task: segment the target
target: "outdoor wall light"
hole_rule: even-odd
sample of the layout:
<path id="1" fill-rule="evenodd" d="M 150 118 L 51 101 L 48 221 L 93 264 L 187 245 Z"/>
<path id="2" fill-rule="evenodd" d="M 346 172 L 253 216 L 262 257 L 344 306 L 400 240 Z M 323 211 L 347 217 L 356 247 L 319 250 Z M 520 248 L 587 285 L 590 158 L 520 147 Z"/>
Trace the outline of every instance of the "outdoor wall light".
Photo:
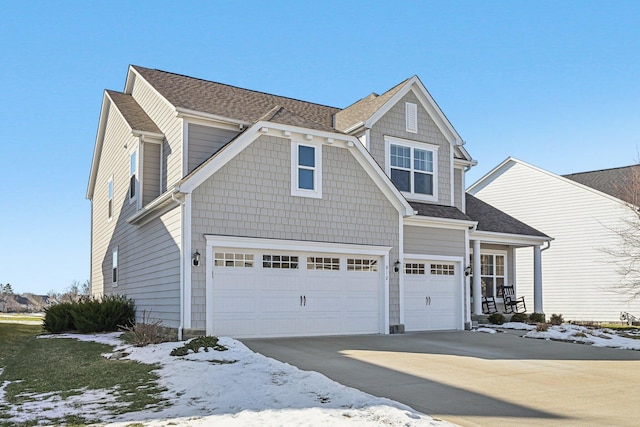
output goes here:
<path id="1" fill-rule="evenodd" d="M 467 266 L 464 270 L 464 272 L 465 276 L 469 276 L 471 273 L 471 266 Z"/>
<path id="2" fill-rule="evenodd" d="M 200 260 L 200 254 L 196 249 L 196 251 L 193 255 L 192 262 L 194 267 L 195 266 L 199 266 Z"/>
<path id="3" fill-rule="evenodd" d="M 394 272 L 399 272 L 401 263 L 398 259 L 394 264 Z"/>

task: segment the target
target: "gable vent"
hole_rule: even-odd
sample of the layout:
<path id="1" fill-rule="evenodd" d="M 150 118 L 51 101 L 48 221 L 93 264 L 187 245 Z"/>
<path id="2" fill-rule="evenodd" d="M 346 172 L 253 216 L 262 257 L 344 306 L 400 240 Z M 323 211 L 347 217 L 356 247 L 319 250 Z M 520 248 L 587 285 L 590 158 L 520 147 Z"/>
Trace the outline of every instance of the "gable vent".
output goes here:
<path id="1" fill-rule="evenodd" d="M 405 104 L 406 114 L 406 128 L 407 132 L 417 133 L 417 104 L 408 102 Z"/>

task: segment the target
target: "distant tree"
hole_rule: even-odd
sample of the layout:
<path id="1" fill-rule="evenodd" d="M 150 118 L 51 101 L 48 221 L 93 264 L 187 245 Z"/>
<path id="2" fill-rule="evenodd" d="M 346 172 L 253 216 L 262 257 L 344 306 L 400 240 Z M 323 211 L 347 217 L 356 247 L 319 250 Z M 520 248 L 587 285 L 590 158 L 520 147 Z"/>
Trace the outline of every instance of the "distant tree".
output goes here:
<path id="1" fill-rule="evenodd" d="M 0 295 L 4 296 L 9 295 L 13 295 L 14 293 L 12 287 L 10 283 L 6 283 L 8 284 L 0 284 Z"/>
<path id="2" fill-rule="evenodd" d="M 640 298 L 640 164 L 631 168 L 628 175 L 616 185 L 617 197 L 625 202 L 629 215 L 623 218 L 621 226 L 611 229 L 619 239 L 619 244 L 614 247 L 603 249 L 606 253 L 612 256 L 613 261 L 616 265 L 621 278 L 618 290 L 632 300 Z"/>

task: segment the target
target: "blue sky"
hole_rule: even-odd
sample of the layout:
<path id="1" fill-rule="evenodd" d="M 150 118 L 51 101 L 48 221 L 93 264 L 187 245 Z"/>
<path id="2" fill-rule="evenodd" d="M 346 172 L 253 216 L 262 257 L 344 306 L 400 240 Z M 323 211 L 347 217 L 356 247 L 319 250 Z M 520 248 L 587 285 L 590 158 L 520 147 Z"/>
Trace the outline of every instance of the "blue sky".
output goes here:
<path id="1" fill-rule="evenodd" d="M 90 205 L 85 196 L 103 89 L 122 90 L 128 64 L 136 64 L 343 108 L 372 92 L 381 93 L 416 73 L 466 142 L 466 147 L 479 164 L 466 175 L 469 185 L 510 155 L 559 174 L 629 165 L 637 161 L 640 140 L 640 1 L 316 1 L 312 2 L 184 1 L 108 1 L 3 1 L 0 10 L 0 172 L 2 191 L 0 214 L 0 283 L 10 283 L 17 292 L 47 293 L 89 279 Z"/>

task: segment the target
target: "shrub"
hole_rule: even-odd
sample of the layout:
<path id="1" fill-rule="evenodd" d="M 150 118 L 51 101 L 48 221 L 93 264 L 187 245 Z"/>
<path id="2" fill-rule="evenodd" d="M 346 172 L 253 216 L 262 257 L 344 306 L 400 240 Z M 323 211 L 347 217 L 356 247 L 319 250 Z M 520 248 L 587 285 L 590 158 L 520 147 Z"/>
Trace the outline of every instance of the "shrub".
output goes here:
<path id="1" fill-rule="evenodd" d="M 503 314 L 499 313 L 494 313 L 488 316 L 488 321 L 492 324 L 502 325 L 505 321 L 505 318 Z"/>
<path id="2" fill-rule="evenodd" d="M 536 327 L 536 331 L 539 332 L 545 332 L 548 330 L 549 326 L 547 323 L 538 323 Z"/>
<path id="3" fill-rule="evenodd" d="M 43 323 L 43 328 L 50 333 L 61 333 L 75 329 L 71 312 L 73 304 L 69 303 L 62 303 L 53 305 L 45 309 L 45 315 Z"/>
<path id="4" fill-rule="evenodd" d="M 560 325 L 565 322 L 564 321 L 563 316 L 560 314 L 552 314 L 550 318 L 550 323 L 553 325 Z"/>
<path id="5" fill-rule="evenodd" d="M 142 347 L 147 345 L 160 343 L 165 341 L 162 329 L 162 321 L 160 320 L 150 321 L 150 315 L 143 309 L 142 322 L 138 322 L 132 326 L 120 326 L 125 331 L 121 337 L 122 340 L 127 343 L 138 347 Z"/>
<path id="6" fill-rule="evenodd" d="M 76 330 L 83 333 L 117 331 L 120 325 L 129 326 L 135 324 L 135 306 L 132 300 L 120 295 L 105 296 L 100 299 L 86 299 L 72 303 L 65 303 L 54 305 L 45 311 L 44 330 L 54 333 Z"/>
<path id="7" fill-rule="evenodd" d="M 193 339 L 182 346 L 174 349 L 170 354 L 172 356 L 185 356 L 191 351 L 194 353 L 198 353 L 200 348 L 203 348 L 205 352 L 208 352 L 210 347 L 211 348 L 216 351 L 225 351 L 229 349 L 222 345 L 218 344 L 218 338 L 213 336 L 207 336 L 203 337 L 198 337 Z"/>
<path id="8" fill-rule="evenodd" d="M 531 313 L 533 314 L 529 315 L 529 320 L 528 318 L 529 323 L 545 323 L 546 321 L 545 315 L 542 313 Z"/>
<path id="9" fill-rule="evenodd" d="M 120 326 L 132 326 L 135 322 L 135 306 L 133 300 L 121 295 L 111 295 L 97 299 L 87 300 L 74 304 L 72 311 L 73 320 L 76 328 L 79 332 L 86 333 L 95 332 L 118 331 Z"/>
<path id="10" fill-rule="evenodd" d="M 527 322 L 528 318 L 528 317 L 526 313 L 516 313 L 511 316 L 510 322 L 516 322 L 523 323 Z"/>

